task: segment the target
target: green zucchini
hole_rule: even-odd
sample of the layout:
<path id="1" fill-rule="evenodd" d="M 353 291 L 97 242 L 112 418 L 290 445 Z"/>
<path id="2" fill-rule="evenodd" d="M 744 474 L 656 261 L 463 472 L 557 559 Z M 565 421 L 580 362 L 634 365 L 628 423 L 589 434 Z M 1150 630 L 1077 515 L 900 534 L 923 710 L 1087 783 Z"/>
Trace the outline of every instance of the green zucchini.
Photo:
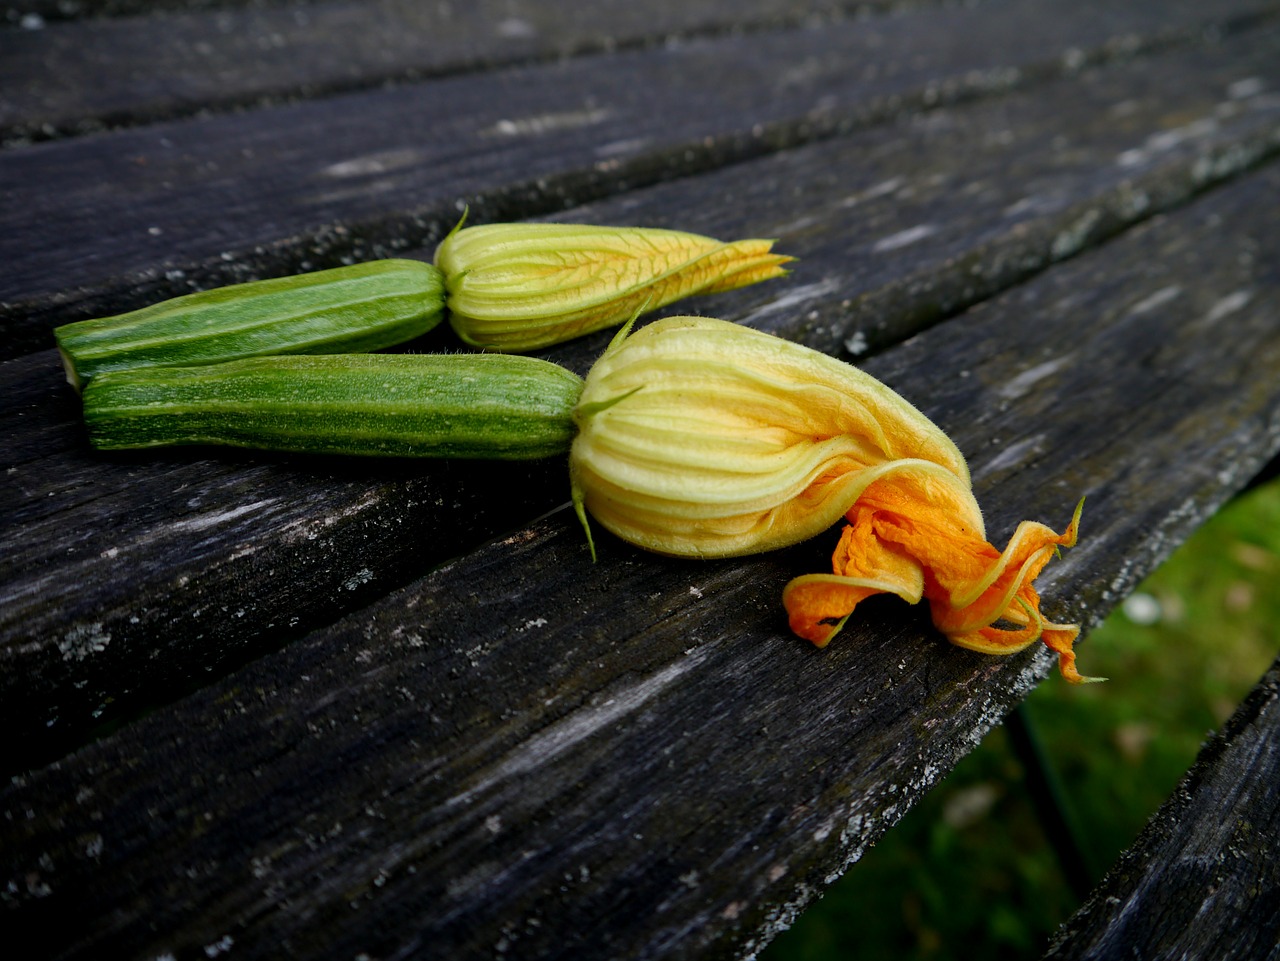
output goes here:
<path id="1" fill-rule="evenodd" d="M 293 276 L 239 284 L 186 295 L 117 316 L 87 320 L 62 326 L 54 332 L 70 383 L 78 389 L 91 378 L 107 371 L 157 366 L 194 366 L 262 355 L 372 351 L 408 341 L 435 327 L 443 317 L 445 294 L 442 274 L 432 264 L 393 258 Z"/>
<path id="2" fill-rule="evenodd" d="M 491 354 L 443 355 L 336 354 L 332 355 L 262 357 L 198 367 L 147 368 L 99 374 L 88 383 L 82 397 L 91 444 L 103 450 L 189 444 L 211 444 L 309 453 L 438 458 L 528 459 L 567 454 L 576 431 L 571 415 L 584 383 L 576 374 L 553 363 L 529 357 Z"/>

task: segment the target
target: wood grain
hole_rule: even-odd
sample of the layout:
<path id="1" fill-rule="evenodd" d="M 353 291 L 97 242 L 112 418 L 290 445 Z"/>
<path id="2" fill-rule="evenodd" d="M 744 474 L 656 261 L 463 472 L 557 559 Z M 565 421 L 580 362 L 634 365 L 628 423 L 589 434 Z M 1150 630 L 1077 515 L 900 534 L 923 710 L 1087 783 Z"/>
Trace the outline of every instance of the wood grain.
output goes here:
<path id="1" fill-rule="evenodd" d="M 424 571 L 563 503 L 567 490 L 562 464 L 532 466 L 518 486 L 478 465 L 389 464 L 197 452 L 104 456 L 88 451 L 74 394 L 63 384 L 57 356 L 45 352 L 0 365 L 6 407 L 0 415 L 0 584 L 0 716 L 14 735 L 2 751 L 7 770 L 56 757 L 97 725 L 171 699 L 411 581 Z M 721 236 L 768 235 L 801 259 L 792 280 L 679 306 L 726 316 L 836 352 L 849 340 L 878 347 L 920 329 L 919 316 L 936 316 L 938 291 L 950 276 L 971 301 L 1026 278 L 1028 260 L 1042 266 L 1064 255 L 1059 238 L 1089 242 L 1077 225 L 1090 209 L 1125 225 L 1168 208 L 1207 186 L 1196 170 L 1228 176 L 1257 140 L 1276 140 L 1280 106 L 1263 95 L 1223 99 L 1232 82 L 1253 77 L 1266 89 L 1278 83 L 1275 32 L 1257 38 L 1123 64 L 993 102 L 939 109 L 925 120 L 889 125 L 577 209 L 573 219 L 680 227 Z M 609 335 L 605 333 L 547 355 L 584 373 Z M 442 333 L 421 345 L 429 350 L 457 347 Z"/>
<path id="2" fill-rule="evenodd" d="M 1095 0 L 1049 0 L 1032 6 L 1010 2 L 998 17 L 966 5 L 853 22 L 841 29 L 807 28 L 691 41 L 683 44 L 439 79 L 250 111 L 166 123 L 0 153 L 0 206 L 11 212 L 0 240 L 0 343 L 9 354 L 42 347 L 53 324 L 123 310 L 191 289 L 388 255 L 433 242 L 455 223 L 465 202 L 478 221 L 542 215 L 596 198 L 831 136 L 903 112 L 1072 72 L 1092 59 L 1125 56 L 1201 32 L 1204 11 L 1198 4 L 1118 5 Z M 1241 1 L 1222 13 L 1270 9 Z"/>
<path id="3" fill-rule="evenodd" d="M 720 236 L 772 236 L 800 261 L 791 279 L 689 304 L 862 362 L 944 426 L 968 456 L 995 543 L 1028 516 L 1059 527 L 1087 493 L 1082 541 L 1040 579 L 1049 616 L 1093 625 L 1228 496 L 1280 461 L 1280 99 L 1277 4 L 1069 0 L 823 4 L 811 20 L 790 0 L 595 3 L 565 24 L 546 0 L 441 5 L 394 0 L 312 2 L 32 0 L 0 32 L 0 128 L 26 142 L 0 152 L 0 342 L 0 618 L 0 887 L 7 939 L 49 958 L 363 957 L 698 958 L 751 956 L 893 824 L 1053 666 L 1042 650 L 997 660 L 946 646 L 921 612 L 890 599 L 867 603 L 829 650 L 817 652 L 788 634 L 778 595 L 791 575 L 824 568 L 834 535 L 764 557 L 702 564 L 653 558 L 600 533 L 593 565 L 565 501 L 564 465 L 385 464 L 202 451 L 92 456 L 47 337 L 51 325 L 203 286 L 397 252 L 425 258 L 466 201 L 476 221 L 530 217 L 675 226 Z M 1060 956 L 1107 957 L 1120 950 L 1256 956 L 1275 943 L 1275 668 L 1253 693 L 1055 949 Z M 604 333 L 547 354 L 583 372 L 608 336 Z M 457 349 L 442 332 L 412 349 Z"/>
<path id="4" fill-rule="evenodd" d="M 233 3 L 164 11 L 163 5 L 150 4 L 149 15 L 48 24 L 41 30 L 0 31 L 0 142 L 40 139 L 254 105 L 261 105 L 505 65 L 653 45 L 694 37 L 836 23 L 892 6 L 891 2 L 799 3 L 794 0 L 744 0 L 730 7 L 708 0 L 592 3 L 566 18 L 560 5 L 542 0 L 480 0 L 466 4 L 426 4 L 403 0 L 300 4 Z M 1219 4 L 1216 19 L 1262 9 L 1258 4 Z M 1118 28 L 1148 20 L 1150 9 L 1111 18 Z M 987 17 L 1001 18 L 1016 10 L 997 0 L 986 0 Z M 1166 12 L 1174 21 L 1205 13 L 1183 4 Z M 923 3 L 912 18 L 941 14 L 936 4 Z M 11 13 L 21 24 L 40 12 Z"/>
<path id="5" fill-rule="evenodd" d="M 881 834 L 1048 670 L 1043 653 L 995 660 L 945 646 L 915 611 L 893 603 L 870 606 L 825 653 L 788 637 L 776 598 L 790 574 L 822 565 L 827 542 L 753 559 L 703 564 L 655 559 L 602 536 L 595 566 L 565 510 L 442 567 L 427 577 L 46 769 L 16 778 L 0 795 L 0 845 L 15 936 L 38 931 L 51 957 L 188 955 L 227 942 L 242 956 L 406 955 L 428 950 L 462 958 L 508 952 L 524 957 L 709 957 L 751 953 Z M 1280 447 L 1279 226 L 1272 215 L 1280 171 L 1272 165 L 868 361 L 867 368 L 922 405 L 969 455 L 992 537 L 1000 541 L 1023 516 L 1062 524 L 1079 494 L 1089 495 L 1082 541 L 1042 579 L 1049 615 L 1093 622 Z"/>
<path id="6" fill-rule="evenodd" d="M 57 3 L 11 15 L 20 23 L 34 13 L 51 21 L 43 29 L 0 32 L 0 141 L 43 139 L 249 106 L 259 106 L 447 74 L 665 43 L 670 38 L 748 31 L 844 17 L 884 3 L 799 3 L 794 0 L 745 0 L 730 7 L 707 0 L 590 3 L 566 18 L 562 4 L 540 0 L 477 0 L 461 5 L 388 0 L 304 3 L 179 3 L 113 4 L 97 11 L 113 15 L 62 23 Z"/>

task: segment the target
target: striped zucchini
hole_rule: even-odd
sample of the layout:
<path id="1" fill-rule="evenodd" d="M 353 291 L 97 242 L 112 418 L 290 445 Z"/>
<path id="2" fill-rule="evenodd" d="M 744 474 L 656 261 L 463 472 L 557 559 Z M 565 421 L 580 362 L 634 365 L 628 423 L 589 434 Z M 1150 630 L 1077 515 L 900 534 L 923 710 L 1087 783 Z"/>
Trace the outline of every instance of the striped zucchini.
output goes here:
<path id="1" fill-rule="evenodd" d="M 536 358 L 490 354 L 450 355 L 346 354 L 336 355 L 261 357 L 199 367 L 149 368 L 100 374 L 91 380 L 82 395 L 91 444 L 103 450 L 187 444 L 211 444 L 299 452 L 352 455 L 521 460 L 566 454 L 576 432 L 571 413 L 582 389 L 582 379 L 563 367 Z"/>
<path id="2" fill-rule="evenodd" d="M 442 275 L 432 264 L 393 258 L 293 276 L 234 285 L 186 295 L 120 315 L 77 322 L 60 327 L 54 332 L 70 384 L 77 387 L 102 372 L 157 366 L 192 366 L 272 354 L 366 352 L 408 341 L 435 327 L 443 317 L 445 295 Z"/>

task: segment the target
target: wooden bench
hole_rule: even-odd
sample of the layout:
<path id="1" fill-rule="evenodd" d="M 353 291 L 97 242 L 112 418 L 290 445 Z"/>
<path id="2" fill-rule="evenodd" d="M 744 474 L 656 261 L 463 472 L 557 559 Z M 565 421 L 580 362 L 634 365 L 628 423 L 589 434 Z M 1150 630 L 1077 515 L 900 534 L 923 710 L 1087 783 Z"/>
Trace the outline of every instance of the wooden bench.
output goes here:
<path id="1" fill-rule="evenodd" d="M 767 236 L 799 260 L 790 278 L 681 306 L 765 329 L 857 362 L 925 410 L 965 451 L 996 543 L 1026 517 L 1061 527 L 1087 494 L 1082 540 L 1040 578 L 1049 616 L 1093 626 L 1205 518 L 1267 466 L 1280 447 L 1280 8 L 1262 0 L 984 0 L 978 4 L 679 0 L 569 6 L 548 0 L 247 2 L 232 0 L 8 0 L 0 43 L 0 583 L 0 724 L 4 727 L 0 854 L 5 940 L 56 958 L 389 957 L 652 958 L 753 955 L 883 834 L 1053 668 L 1046 650 L 998 660 L 947 646 L 918 608 L 869 603 L 825 652 L 791 637 L 778 598 L 789 577 L 825 567 L 831 538 L 751 559 L 697 563 L 656 558 L 598 532 L 594 565 L 567 503 L 565 464 L 377 463 L 198 450 L 109 456 L 91 453 L 50 337 L 52 326 L 207 286 L 390 255 L 426 258 L 468 204 L 473 222 L 532 218 L 669 227 L 726 237 Z M 1279 934 L 1277 675 L 1273 668 L 1054 946 L 1053 957 L 1273 957 Z M 582 373 L 608 340 L 604 333 L 544 354 Z M 438 330 L 419 349 L 459 349 Z"/>

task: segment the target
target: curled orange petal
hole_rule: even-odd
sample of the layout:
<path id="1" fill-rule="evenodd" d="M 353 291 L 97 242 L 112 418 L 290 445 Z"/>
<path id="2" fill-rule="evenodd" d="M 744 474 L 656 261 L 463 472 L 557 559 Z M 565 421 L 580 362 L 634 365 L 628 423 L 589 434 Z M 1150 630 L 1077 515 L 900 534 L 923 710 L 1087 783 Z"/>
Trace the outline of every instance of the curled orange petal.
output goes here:
<path id="1" fill-rule="evenodd" d="M 783 599 L 790 616 L 790 625 L 793 632 L 823 648 L 839 630 L 858 602 L 876 593 L 893 593 L 910 603 L 916 603 L 922 598 L 924 586 L 923 570 L 915 560 L 876 538 L 870 525 L 849 525 L 844 529 L 835 557 L 847 559 L 842 566 L 837 560 L 837 574 L 814 574 L 795 578 L 785 587 Z"/>
<path id="2" fill-rule="evenodd" d="M 833 575 L 809 575 L 792 580 L 783 594 L 793 632 L 821 646 L 826 644 L 861 600 L 877 592 L 893 592 L 911 602 L 924 597 L 929 603 L 934 624 L 953 644 L 983 653 L 1012 654 L 1041 639 L 1058 654 L 1061 676 L 1074 683 L 1091 681 L 1076 671 L 1073 645 L 1079 627 L 1045 621 L 1033 582 L 1059 548 L 1075 545 L 1083 500 L 1061 535 L 1041 523 L 1022 522 L 1002 552 L 986 541 L 970 490 L 958 479 L 952 483 L 943 475 L 906 472 L 889 473 L 867 487 L 845 517 L 849 522 L 833 555 Z M 911 591 L 903 572 L 916 571 L 922 587 Z"/>

